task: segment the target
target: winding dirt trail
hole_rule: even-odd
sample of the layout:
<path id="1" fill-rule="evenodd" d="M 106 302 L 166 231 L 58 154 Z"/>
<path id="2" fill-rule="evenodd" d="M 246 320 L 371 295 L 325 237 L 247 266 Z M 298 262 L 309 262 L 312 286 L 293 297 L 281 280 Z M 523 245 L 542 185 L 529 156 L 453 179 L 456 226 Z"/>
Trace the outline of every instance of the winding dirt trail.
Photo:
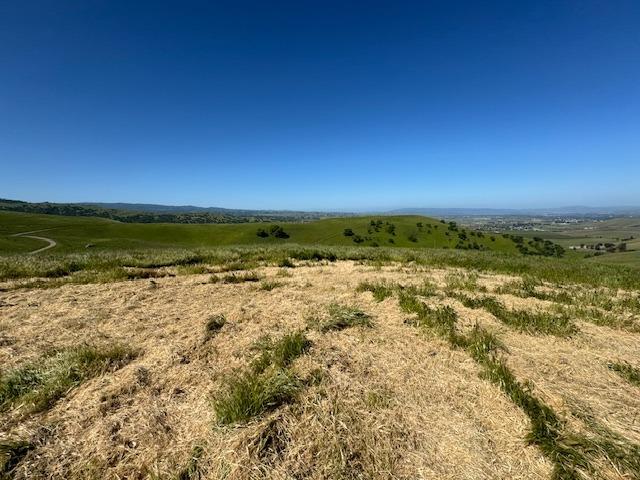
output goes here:
<path id="1" fill-rule="evenodd" d="M 48 245 L 27 253 L 31 254 L 35 254 L 47 250 L 56 246 L 57 242 L 54 240 L 46 237 L 31 235 L 32 233 L 36 233 L 49 230 L 51 229 L 47 229 L 43 230 L 39 230 L 19 233 L 17 233 L 10 236 L 19 237 L 30 238 L 43 241 L 48 243 Z"/>

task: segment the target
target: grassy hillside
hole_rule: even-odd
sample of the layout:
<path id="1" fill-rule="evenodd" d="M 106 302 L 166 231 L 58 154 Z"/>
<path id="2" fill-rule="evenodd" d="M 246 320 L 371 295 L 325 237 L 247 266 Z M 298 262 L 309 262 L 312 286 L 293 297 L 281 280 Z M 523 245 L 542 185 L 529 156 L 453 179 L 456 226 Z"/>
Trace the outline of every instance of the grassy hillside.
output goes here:
<path id="1" fill-rule="evenodd" d="M 32 239 L 11 237 L 15 233 L 39 231 L 38 235 L 53 239 L 59 244 L 48 252 L 63 253 L 86 251 L 88 247 L 95 251 L 124 250 L 158 248 L 191 248 L 230 245 L 279 245 L 291 243 L 336 246 L 384 246 L 391 247 L 473 249 L 517 253 L 517 244 L 512 239 L 497 235 L 483 234 L 431 218 L 418 216 L 351 217 L 327 219 L 306 223 L 278 223 L 280 235 L 272 231 L 274 223 L 194 225 L 174 224 L 146 224 L 122 223 L 106 219 L 31 214 L 12 212 L 0 212 L 0 253 L 21 253 L 44 245 Z M 265 230 L 264 237 L 258 235 L 259 228 Z"/>
<path id="2" fill-rule="evenodd" d="M 80 204 L 76 203 L 34 203 L 0 198 L 0 211 L 7 211 L 27 213 L 83 217 L 95 217 L 109 219 L 127 223 L 173 223 L 188 224 L 235 223 L 277 221 L 302 221 L 328 217 L 329 214 L 320 212 L 262 210 L 249 210 L 229 209 L 212 207 L 208 208 L 189 206 L 171 206 L 147 204 L 109 203 Z"/>

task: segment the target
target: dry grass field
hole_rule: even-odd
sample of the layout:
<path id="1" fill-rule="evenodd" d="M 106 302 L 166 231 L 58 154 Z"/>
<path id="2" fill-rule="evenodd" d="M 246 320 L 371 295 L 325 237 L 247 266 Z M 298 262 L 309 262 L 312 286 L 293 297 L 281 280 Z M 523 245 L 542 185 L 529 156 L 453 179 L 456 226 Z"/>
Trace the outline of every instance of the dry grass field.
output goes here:
<path id="1" fill-rule="evenodd" d="M 393 262 L 379 266 L 361 261 L 293 261 L 289 268 L 266 266 L 230 272 L 216 266 L 210 272 L 94 284 L 62 284 L 53 288 L 12 288 L 18 280 L 5 280 L 0 297 L 0 478 L 111 479 L 551 479 L 640 479 L 640 301 L 638 291 L 539 282 L 526 277 Z"/>

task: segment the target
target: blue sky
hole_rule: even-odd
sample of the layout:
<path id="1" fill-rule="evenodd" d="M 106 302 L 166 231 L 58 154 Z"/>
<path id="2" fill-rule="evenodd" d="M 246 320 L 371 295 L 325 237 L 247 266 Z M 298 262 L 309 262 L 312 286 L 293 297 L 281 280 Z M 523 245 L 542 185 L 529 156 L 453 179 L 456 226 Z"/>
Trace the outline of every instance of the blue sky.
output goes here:
<path id="1" fill-rule="evenodd" d="M 39 201 L 117 201 L 250 208 L 369 210 L 404 207 L 540 207 L 571 205 L 640 205 L 640 1 L 556 1 L 286 2 L 121 2 L 113 0 L 1 2 L 0 17 L 0 197 Z"/>

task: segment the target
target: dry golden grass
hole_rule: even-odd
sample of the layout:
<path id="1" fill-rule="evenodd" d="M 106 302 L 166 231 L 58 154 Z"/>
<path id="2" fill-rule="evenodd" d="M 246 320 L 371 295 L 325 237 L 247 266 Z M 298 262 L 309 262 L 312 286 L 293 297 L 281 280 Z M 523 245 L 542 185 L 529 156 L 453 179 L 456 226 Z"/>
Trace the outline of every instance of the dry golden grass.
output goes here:
<path id="1" fill-rule="evenodd" d="M 463 350 L 453 348 L 444 340 L 408 325 L 394 295 L 378 303 L 369 292 L 357 292 L 358 285 L 365 281 L 421 286 L 427 278 L 438 287 L 438 293 L 423 300 L 431 306 L 451 305 L 459 315 L 458 327 L 465 332 L 477 324 L 496 333 L 507 348 L 506 363 L 521 382 L 530 381 L 533 393 L 544 401 L 577 432 L 590 432 L 594 422 L 614 432 L 630 445 L 640 443 L 640 390 L 606 367 L 609 361 L 637 362 L 640 357 L 639 334 L 577 321 L 578 333 L 567 338 L 523 334 L 507 326 L 482 309 L 468 309 L 446 294 L 446 287 L 465 286 L 451 277 L 462 272 L 403 265 L 375 267 L 345 262 L 318 265 L 311 262 L 288 269 L 285 277 L 277 267 L 254 268 L 259 277 L 282 285 L 267 291 L 257 283 L 209 283 L 210 272 L 96 285 L 67 285 L 50 289 L 21 289 L 0 293 L 0 363 L 3 373 L 37 359 L 47 350 L 87 344 L 126 344 L 139 350 L 139 356 L 121 369 L 85 381 L 44 412 L 23 417 L 14 409 L 0 414 L 0 441 L 27 440 L 33 445 L 11 473 L 17 478 L 86 478 L 369 479 L 552 479 L 552 462 L 535 446 L 526 443 L 530 419 L 494 384 L 481 377 L 481 367 Z M 256 341 L 268 334 L 276 338 L 304 328 L 312 346 L 289 367 L 302 382 L 296 398 L 241 425 L 217 425 L 214 400 L 224 393 L 225 380 L 250 368 Z M 372 327 L 354 327 L 324 332 L 307 328 L 306 319 L 323 311 L 331 304 L 355 306 L 372 317 Z M 553 305 L 544 300 L 497 295 L 508 308 L 546 309 Z M 601 455 L 591 478 L 632 479 Z M 491 293 L 515 277 L 482 274 L 473 280 Z M 213 336 L 207 336 L 206 324 L 214 315 L 224 315 L 226 322 Z"/>

